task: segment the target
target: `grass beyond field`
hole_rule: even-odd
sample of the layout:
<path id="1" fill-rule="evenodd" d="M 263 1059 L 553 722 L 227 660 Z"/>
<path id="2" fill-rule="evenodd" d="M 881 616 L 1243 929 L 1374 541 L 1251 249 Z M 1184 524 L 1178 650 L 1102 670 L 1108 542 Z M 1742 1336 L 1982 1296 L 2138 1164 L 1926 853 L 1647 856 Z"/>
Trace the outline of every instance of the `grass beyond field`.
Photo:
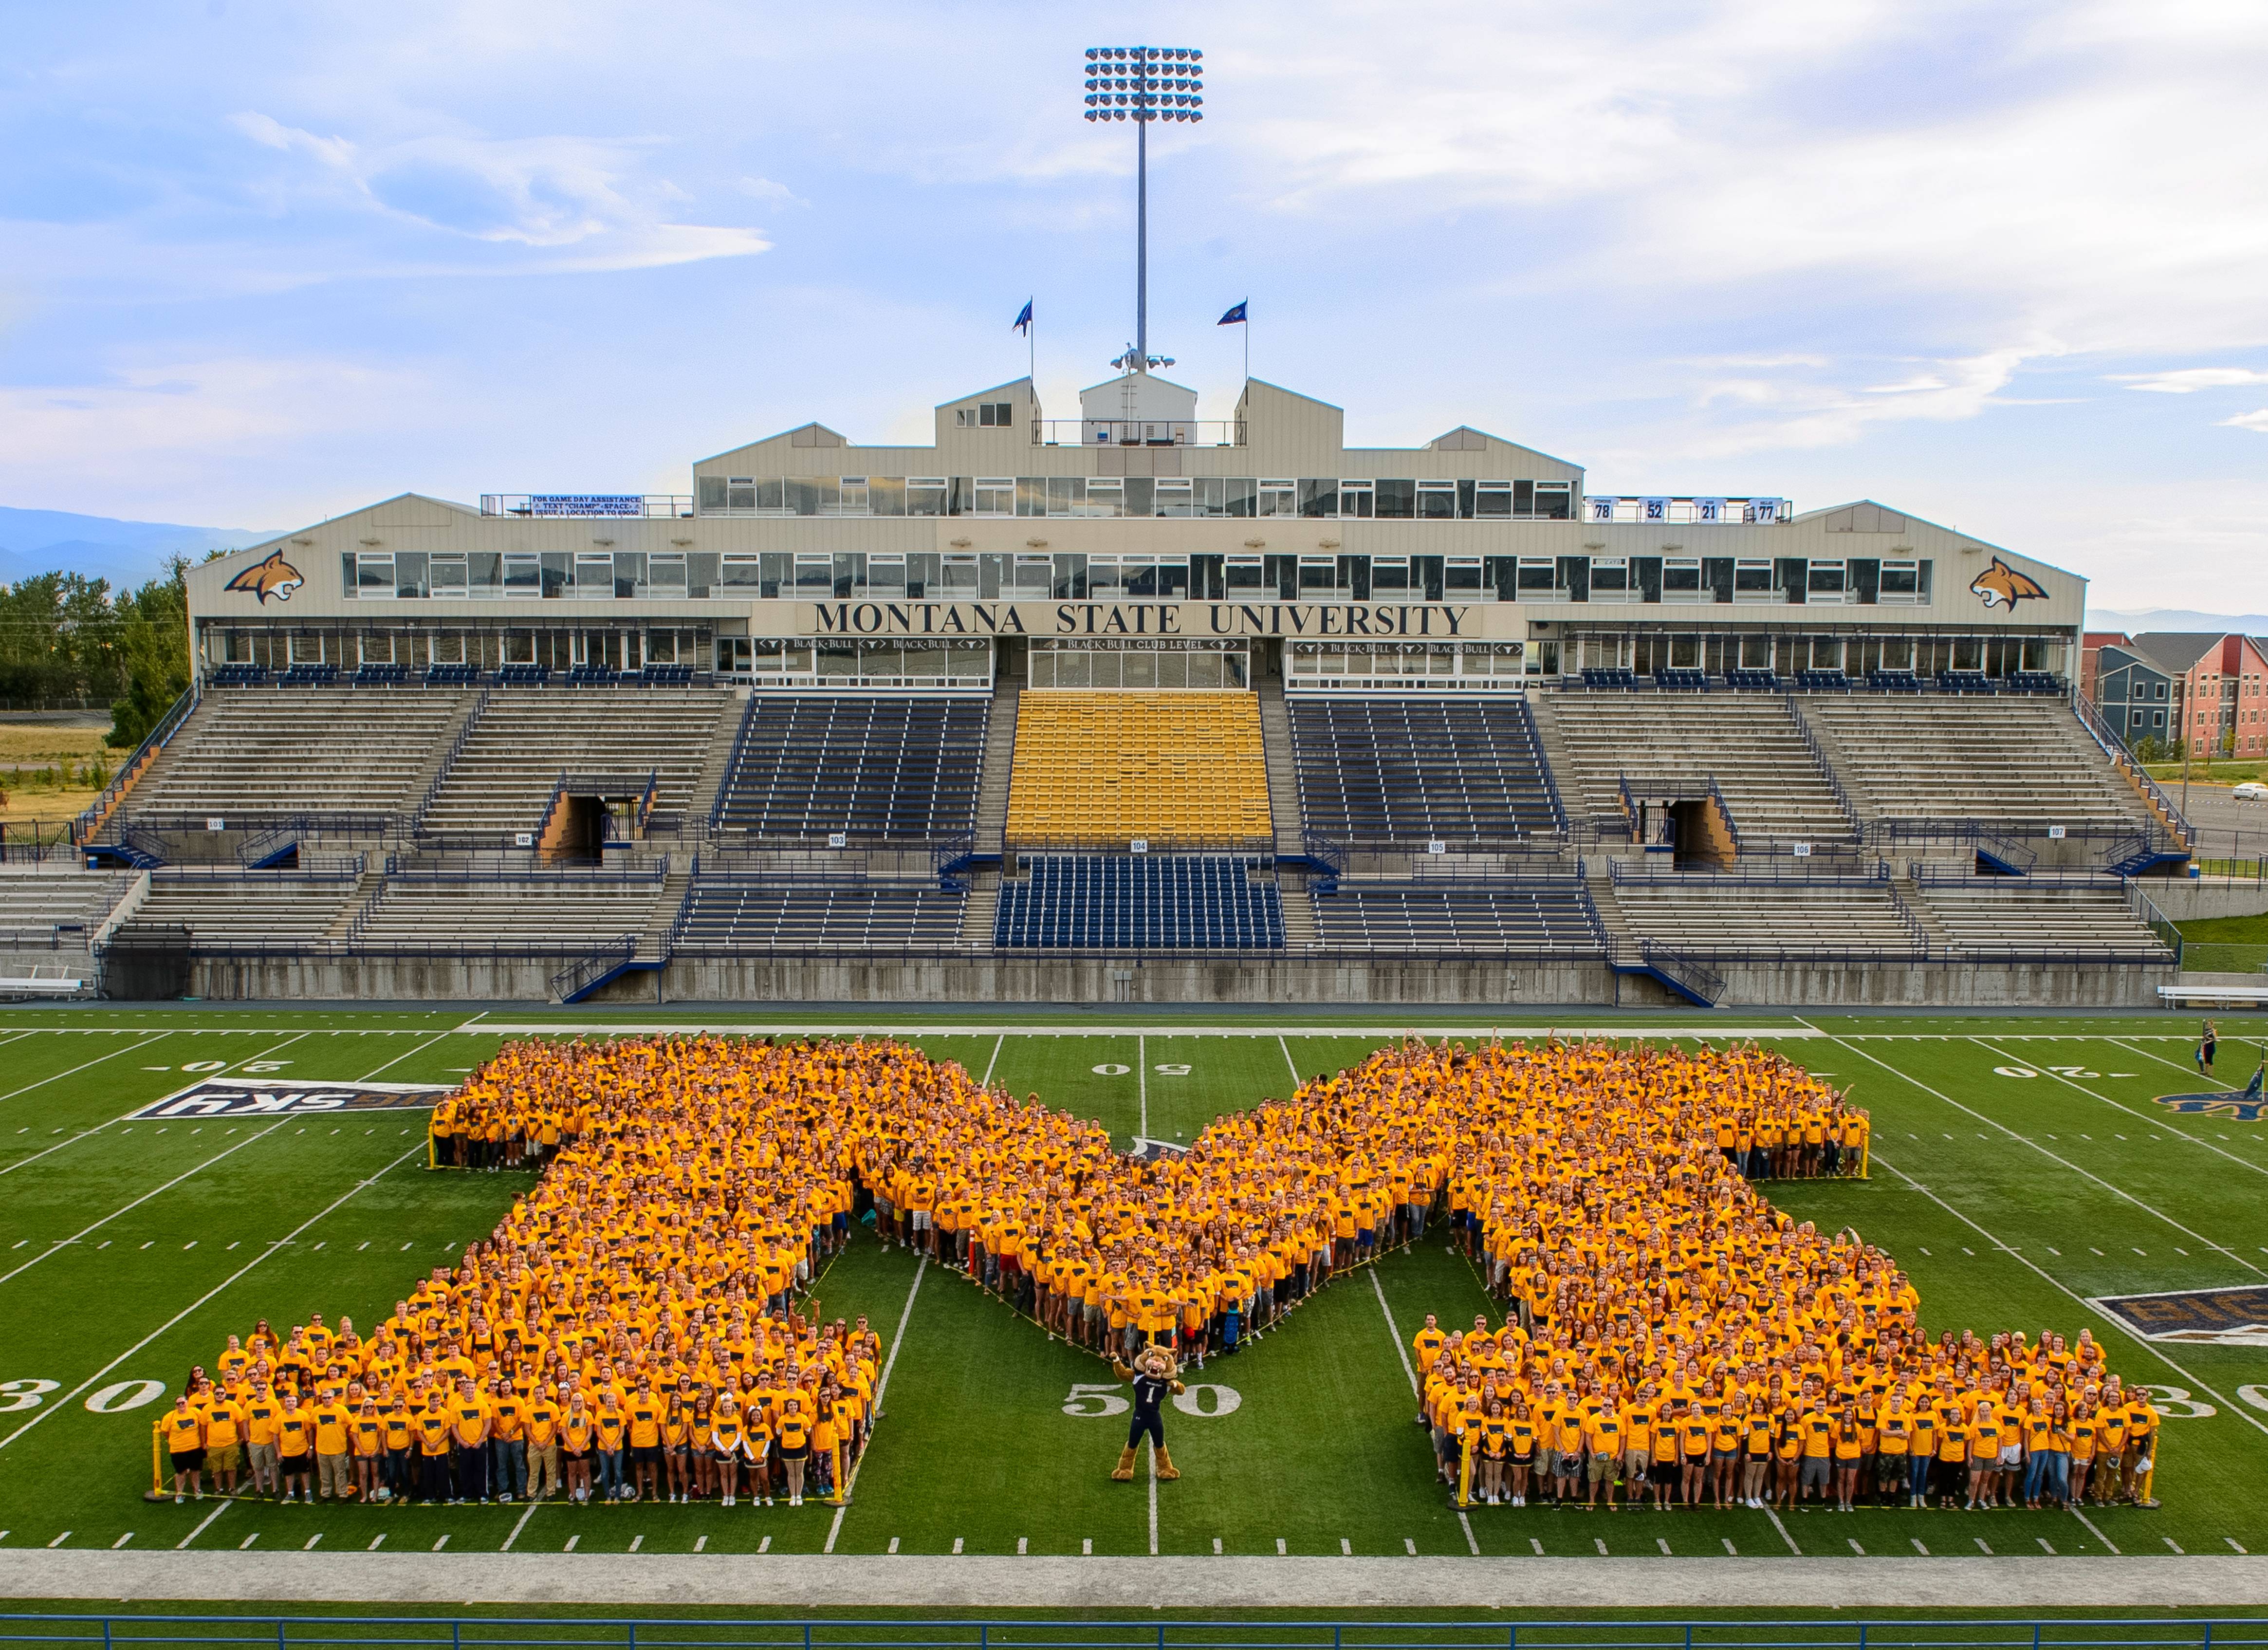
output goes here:
<path id="1" fill-rule="evenodd" d="M 446 1263 L 507 1208 L 522 1178 L 423 1170 L 423 1113 L 148 1123 L 124 1115 L 204 1075 L 263 1074 L 280 1081 L 453 1081 L 516 1032 L 458 1014 L 180 1008 L 147 1012 L 21 1010 L 0 1024 L 0 1546 L 512 1551 L 1033 1554 L 1807 1556 L 2268 1552 L 2268 1345 L 2140 1344 L 2087 1303 L 2094 1296 L 2268 1283 L 2268 1123 L 2161 1107 L 2158 1096 L 2242 1087 L 2257 1057 L 2228 1016 L 2217 1081 L 2195 1073 L 2190 1020 L 1722 1016 L 1566 1018 L 1650 1035 L 1755 1033 L 1853 1090 L 1875 1120 L 1873 1179 L 1772 1185 L 1766 1195 L 1827 1230 L 1847 1224 L 1893 1250 L 1918 1281 L 1928 1328 L 2095 1330 L 2122 1374 L 2156 1388 L 2168 1418 L 2156 1489 L 2164 1507 L 2065 1514 L 1582 1513 L 1447 1506 L 1412 1418 L 1407 1341 L 1428 1310 L 1454 1324 L 1491 1307 L 1466 1262 L 1432 1242 L 1336 1282 L 1247 1352 L 1189 1374 L 1194 1412 L 1167 1411 L 1180 1483 L 1110 1482 L 1123 1423 L 1076 1389 L 1115 1378 L 953 1274 L 862 1240 L 828 1270 L 817 1291 L 827 1315 L 869 1315 L 890 1352 L 885 1411 L 850 1506 L 328 1507 L 142 1501 L 149 1479 L 152 1398 L 262 1315 L 286 1325 L 313 1308 L 372 1323 L 430 1266 Z M 995 1027 L 909 1016 L 911 1040 L 995 1080 L 1103 1121 L 1121 1138 L 1189 1139 L 1214 1117 L 1361 1058 L 1404 1013 L 1354 1013 L 1374 1035 L 1330 1035 L 1304 1016 L 1118 1034 L 1110 1012 L 1039 1011 Z M 751 1008 L 728 1013 L 526 1015 L 526 1028 L 785 1022 Z"/>

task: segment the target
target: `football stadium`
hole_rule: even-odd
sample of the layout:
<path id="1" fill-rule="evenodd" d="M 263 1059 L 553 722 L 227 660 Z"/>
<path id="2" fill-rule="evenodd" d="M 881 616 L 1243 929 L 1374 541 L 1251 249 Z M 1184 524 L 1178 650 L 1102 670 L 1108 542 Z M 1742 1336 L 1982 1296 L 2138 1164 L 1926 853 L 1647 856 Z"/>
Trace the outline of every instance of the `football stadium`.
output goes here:
<path id="1" fill-rule="evenodd" d="M 188 688 L 62 835 L 0 831 L 0 1554 L 9 1643 L 76 1644 L 1225 1648 L 2268 1645 L 2268 1273 L 2263 975 L 2184 968 L 2183 923 L 2268 909 L 2258 861 L 2220 856 L 2092 702 L 2084 578 L 1875 498 L 1654 493 L 1470 424 L 1395 446 L 1351 446 L 1342 408 L 1247 373 L 1233 402 L 1205 405 L 1148 346 L 1146 313 L 1112 374 L 1051 409 L 1029 375 L 935 405 L 926 443 L 878 446 L 814 420 L 693 460 L 678 492 L 399 493 L 188 569 Z M 1197 51 L 1088 51 L 1088 119 L 1196 119 Z"/>

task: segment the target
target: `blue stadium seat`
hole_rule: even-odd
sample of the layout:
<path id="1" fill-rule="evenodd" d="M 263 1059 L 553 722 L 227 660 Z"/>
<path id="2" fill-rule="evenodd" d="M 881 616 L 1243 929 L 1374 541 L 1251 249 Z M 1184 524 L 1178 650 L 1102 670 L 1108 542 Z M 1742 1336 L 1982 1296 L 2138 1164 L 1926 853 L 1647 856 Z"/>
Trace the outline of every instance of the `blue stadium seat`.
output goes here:
<path id="1" fill-rule="evenodd" d="M 1668 690 L 1706 691 L 1710 689 L 1710 679 L 1705 670 L 1693 667 L 1666 667 L 1653 673 L 1653 681 L 1657 688 Z"/>
<path id="2" fill-rule="evenodd" d="M 225 664 L 215 668 L 210 678 L 211 685 L 217 687 L 239 687 L 261 685 L 266 681 L 269 674 L 265 667 L 251 664 Z"/>
<path id="3" fill-rule="evenodd" d="M 1586 687 L 1594 689 L 1633 689 L 1639 684 L 1635 672 L 1627 668 L 1615 667 L 1586 667 L 1581 672 L 1581 678 Z"/>
<path id="4" fill-rule="evenodd" d="M 435 687 L 459 687 L 477 685 L 484 673 L 479 666 L 459 664 L 436 664 L 428 667 L 423 678 L 426 685 Z M 513 667 L 519 669 L 534 668 L 530 667 Z"/>
<path id="5" fill-rule="evenodd" d="M 409 678 L 409 667 L 398 665 L 364 664 L 357 668 L 352 679 L 355 685 L 388 686 L 406 683 Z"/>
<path id="6" fill-rule="evenodd" d="M 1027 878 L 1002 882 L 995 926 L 995 944 L 1002 949 L 1274 950 L 1285 944 L 1281 902 L 1275 884 L 1251 880 L 1244 860 L 1230 856 L 1178 855 L 1046 856 L 1026 859 Z"/>
<path id="7" fill-rule="evenodd" d="M 1728 667 L 1724 674 L 1727 686 L 1736 689 L 1779 690 L 1780 681 L 1775 672 L 1769 668 Z"/>
<path id="8" fill-rule="evenodd" d="M 1294 767 L 1306 829 L 1338 842 L 1499 841 L 1562 827 L 1528 706 L 1518 699 L 1353 699 L 1299 696 L 1288 701 Z"/>
<path id="9" fill-rule="evenodd" d="M 1868 673 L 1867 686 L 1874 690 L 1888 692 L 1920 692 L 1925 684 L 1912 670 L 1877 669 Z"/>
<path id="10" fill-rule="evenodd" d="M 1796 673 L 1796 684 L 1799 689 L 1819 691 L 1828 690 L 1843 691 L 1850 689 L 1851 681 L 1846 673 L 1838 669 L 1806 669 Z"/>
<path id="11" fill-rule="evenodd" d="M 714 812 L 714 829 L 772 839 L 823 838 L 835 832 L 869 841 L 927 841 L 973 831 L 990 706 L 983 697 L 845 696 L 759 697 L 752 703 Z"/>
<path id="12" fill-rule="evenodd" d="M 540 686 L 548 682 L 550 673 L 547 667 L 530 664 L 508 664 L 500 667 L 497 675 L 497 681 L 502 685 Z"/>
<path id="13" fill-rule="evenodd" d="M 288 667 L 277 679 L 281 686 L 304 686 L 328 685 L 336 681 L 339 672 L 335 666 L 325 664 L 296 664 Z"/>

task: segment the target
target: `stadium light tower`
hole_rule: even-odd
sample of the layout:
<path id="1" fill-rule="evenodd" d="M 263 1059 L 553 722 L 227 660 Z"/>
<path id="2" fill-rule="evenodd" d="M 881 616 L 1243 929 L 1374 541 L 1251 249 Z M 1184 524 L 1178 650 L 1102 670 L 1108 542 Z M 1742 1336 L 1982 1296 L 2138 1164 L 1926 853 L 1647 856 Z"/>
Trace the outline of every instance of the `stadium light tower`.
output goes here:
<path id="1" fill-rule="evenodd" d="M 1152 121 L 1195 122 L 1202 120 L 1202 50 L 1137 46 L 1086 48 L 1085 70 L 1086 119 L 1090 122 L 1131 120 L 1138 128 L 1138 306 L 1136 349 L 1122 365 L 1141 372 L 1169 362 L 1149 355 L 1146 345 L 1146 129 Z"/>

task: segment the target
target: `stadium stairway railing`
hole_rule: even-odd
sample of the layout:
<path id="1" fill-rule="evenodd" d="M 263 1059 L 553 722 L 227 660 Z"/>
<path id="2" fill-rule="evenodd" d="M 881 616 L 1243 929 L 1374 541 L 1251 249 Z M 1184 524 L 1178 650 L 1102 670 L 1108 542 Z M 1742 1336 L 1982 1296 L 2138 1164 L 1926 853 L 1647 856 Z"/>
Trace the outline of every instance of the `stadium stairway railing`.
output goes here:
<path id="1" fill-rule="evenodd" d="M 72 841 L 82 847 L 92 844 L 125 796 L 192 713 L 199 701 L 194 685 L 175 701 L 151 731 L 122 765 L 97 800 L 80 814 L 73 825 Z"/>
<path id="2" fill-rule="evenodd" d="M 1649 976 L 1696 1006 L 1713 1007 L 1720 1001 L 1727 986 L 1724 976 L 1705 961 L 1650 939 L 1603 940 L 1609 966 L 1616 974 Z"/>
<path id="3" fill-rule="evenodd" d="M 2074 696 L 2071 701 L 2080 723 L 2155 814 L 2182 852 L 2177 858 L 2186 858 L 2196 843 L 2196 832 L 2169 794 L 2145 770 L 2092 703 L 2082 696 Z"/>
<path id="4" fill-rule="evenodd" d="M 583 957 L 552 976 L 549 985 L 553 1000 L 563 1005 L 577 1003 L 620 976 L 640 967 L 654 970 L 663 966 L 661 960 L 640 963 L 637 955 L 637 935 L 629 934 L 611 941 Z"/>
<path id="5" fill-rule="evenodd" d="M 483 687 L 479 696 L 464 717 L 456 736 L 442 756 L 425 792 L 409 815 L 409 827 L 412 832 L 422 832 L 425 818 L 492 698 L 496 688 L 491 684 Z"/>

